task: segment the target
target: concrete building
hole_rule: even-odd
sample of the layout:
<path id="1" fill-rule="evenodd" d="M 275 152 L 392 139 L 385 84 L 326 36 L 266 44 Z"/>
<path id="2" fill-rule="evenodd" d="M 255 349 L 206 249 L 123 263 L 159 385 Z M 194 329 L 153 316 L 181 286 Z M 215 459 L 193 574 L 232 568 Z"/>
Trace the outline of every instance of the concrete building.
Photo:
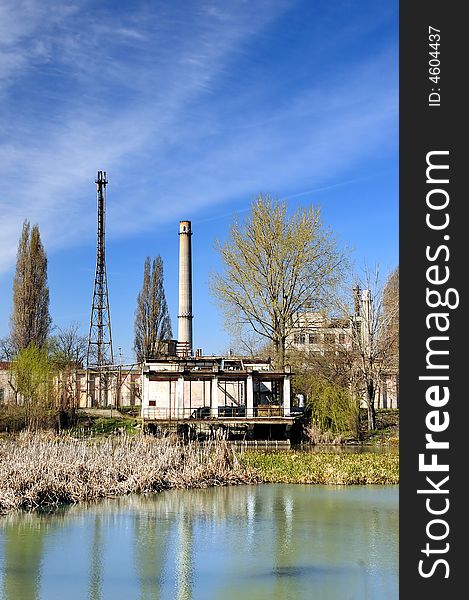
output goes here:
<path id="1" fill-rule="evenodd" d="M 360 346 L 365 353 L 370 350 L 372 342 L 371 330 L 372 326 L 372 311 L 370 291 L 365 289 L 360 293 L 359 287 L 354 289 L 354 313 L 347 318 L 328 317 L 325 313 L 305 309 L 298 315 L 287 339 L 287 348 L 308 353 L 314 353 L 326 358 L 340 355 L 341 351 L 350 352 L 359 335 Z M 399 408 L 399 375 L 397 369 L 385 369 L 380 366 L 380 383 L 376 398 L 376 408 Z"/>
<path id="2" fill-rule="evenodd" d="M 218 419 L 242 419 L 291 418 L 291 370 L 276 371 L 271 368 L 270 362 L 236 357 L 199 356 L 190 358 L 169 358 L 146 362 L 142 369 L 142 417 L 147 420 Z"/>
<path id="3" fill-rule="evenodd" d="M 12 376 L 9 370 L 10 363 L 6 361 L 0 361 L 0 404 L 12 404 L 16 403 L 16 392 L 14 386 L 14 381 L 12 380 Z"/>
<path id="4" fill-rule="evenodd" d="M 111 407 L 115 408 L 135 406 L 141 406 L 141 369 L 137 365 L 124 367 L 114 368 L 104 377 L 102 373 L 84 369 L 78 370 L 72 374 L 71 379 L 68 384 L 71 394 L 75 398 L 76 406 L 80 408 L 100 407 L 105 408 Z M 102 392 L 103 388 L 106 392 L 103 400 Z M 101 376 L 105 381 L 99 382 Z"/>
<path id="5" fill-rule="evenodd" d="M 135 406 L 141 406 L 141 369 L 137 365 L 130 367 L 115 368 L 107 375 L 105 386 L 100 386 L 100 373 L 77 368 L 70 368 L 59 373 L 54 379 L 57 401 L 66 406 L 81 408 L 100 407 L 104 408 L 111 407 L 115 408 Z M 0 404 L 23 404 L 22 394 L 17 393 L 14 377 L 9 369 L 10 363 L 6 362 L 0 362 Z M 104 403 L 100 403 L 99 395 L 103 393 L 101 388 L 105 387 L 105 396 Z"/>
<path id="6" fill-rule="evenodd" d="M 287 348 L 300 350 L 302 351 L 319 353 L 323 355 L 337 347 L 351 348 L 352 342 L 352 338 L 351 321 L 347 319 L 329 318 L 323 313 L 305 310 L 296 318 L 296 325 L 291 331 L 287 339 Z"/>

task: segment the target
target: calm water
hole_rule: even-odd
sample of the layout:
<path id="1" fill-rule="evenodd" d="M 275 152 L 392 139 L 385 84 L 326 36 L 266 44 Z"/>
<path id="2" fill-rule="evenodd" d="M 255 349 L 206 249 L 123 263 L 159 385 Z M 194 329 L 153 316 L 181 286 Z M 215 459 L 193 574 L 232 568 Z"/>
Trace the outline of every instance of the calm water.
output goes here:
<path id="1" fill-rule="evenodd" d="M 151 497 L 129 497 L 73 507 L 49 514 L 15 514 L 0 518 L 0 599 L 5 600 L 255 600 L 335 600 L 398 599 L 398 486 L 361 486 L 347 487 L 274 484 L 197 490 L 168 491 Z"/>

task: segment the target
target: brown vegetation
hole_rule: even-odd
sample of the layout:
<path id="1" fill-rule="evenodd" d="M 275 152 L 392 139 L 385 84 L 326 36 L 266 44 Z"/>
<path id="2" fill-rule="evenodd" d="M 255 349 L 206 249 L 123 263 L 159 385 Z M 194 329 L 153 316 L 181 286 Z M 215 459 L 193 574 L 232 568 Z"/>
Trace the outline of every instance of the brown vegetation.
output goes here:
<path id="1" fill-rule="evenodd" d="M 151 264 L 150 257 L 146 258 L 144 266 L 144 275 L 142 288 L 138 295 L 134 327 L 135 334 L 134 347 L 137 359 L 140 364 L 147 358 L 157 358 L 162 354 L 164 341 L 172 339 L 172 327 L 163 285 L 163 262 L 159 254 Z"/>
<path id="2" fill-rule="evenodd" d="M 260 482 L 260 477 L 251 469 L 241 466 L 230 446 L 222 442 L 203 447 L 192 444 L 185 445 L 166 439 L 157 439 L 147 436 L 124 436 L 119 438 L 79 439 L 51 434 L 24 433 L 0 441 L 0 513 L 15 509 L 28 509 L 84 501 L 94 501 L 102 498 L 137 493 L 156 492 L 171 488 L 187 488 Z"/>
<path id="3" fill-rule="evenodd" d="M 75 439 L 69 436 L 23 432 L 17 436 L 9 436 L 0 440 L 0 514 L 17 509 L 30 509 L 96 500 L 136 493 L 151 493 L 173 488 L 201 488 L 213 486 L 248 484 L 263 482 L 329 484 L 349 485 L 354 484 L 397 484 L 399 480 L 399 454 L 347 453 L 342 454 L 299 452 L 271 453 L 245 450 L 238 457 L 226 441 L 218 441 L 203 445 L 193 443 L 183 444 L 172 438 L 157 439 L 150 436 L 130 436 Z"/>

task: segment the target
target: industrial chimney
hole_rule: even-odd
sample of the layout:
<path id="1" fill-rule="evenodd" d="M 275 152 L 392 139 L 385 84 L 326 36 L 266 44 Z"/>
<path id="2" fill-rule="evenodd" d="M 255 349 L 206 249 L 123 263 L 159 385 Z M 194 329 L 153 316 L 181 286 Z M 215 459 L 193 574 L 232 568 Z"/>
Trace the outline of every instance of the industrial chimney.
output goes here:
<path id="1" fill-rule="evenodd" d="M 179 228 L 180 243 L 179 246 L 179 302 L 178 325 L 178 355 L 183 356 L 192 356 L 192 268 L 191 245 L 191 236 L 192 234 L 190 221 L 180 221 Z"/>

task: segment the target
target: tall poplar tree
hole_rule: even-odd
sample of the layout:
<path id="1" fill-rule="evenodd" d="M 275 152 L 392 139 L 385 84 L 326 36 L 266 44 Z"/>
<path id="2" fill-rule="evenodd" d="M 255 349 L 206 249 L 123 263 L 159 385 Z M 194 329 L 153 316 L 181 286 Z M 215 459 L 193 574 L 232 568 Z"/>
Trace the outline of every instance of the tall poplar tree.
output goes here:
<path id="1" fill-rule="evenodd" d="M 161 355 L 163 346 L 162 342 L 172 338 L 172 327 L 164 291 L 163 262 L 159 254 L 151 263 L 150 257 L 146 258 L 144 266 L 144 274 L 142 288 L 137 298 L 137 306 L 135 314 L 135 338 L 134 347 L 138 363 L 147 358 L 156 358 Z"/>
<path id="2" fill-rule="evenodd" d="M 51 323 L 49 311 L 49 291 L 47 281 L 47 258 L 41 240 L 38 225 L 31 227 L 29 221 L 25 220 L 18 246 L 16 269 L 13 285 L 13 308 L 11 318 L 11 340 L 16 353 L 34 343 L 38 348 L 42 348 L 46 342 Z"/>

